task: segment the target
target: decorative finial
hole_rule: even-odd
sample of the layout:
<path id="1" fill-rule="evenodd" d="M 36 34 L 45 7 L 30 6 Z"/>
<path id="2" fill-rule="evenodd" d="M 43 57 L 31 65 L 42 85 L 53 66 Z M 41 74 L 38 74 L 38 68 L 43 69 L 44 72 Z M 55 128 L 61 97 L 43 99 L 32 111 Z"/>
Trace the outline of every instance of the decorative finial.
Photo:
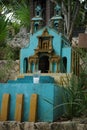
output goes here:
<path id="1" fill-rule="evenodd" d="M 41 6 L 38 5 L 35 9 L 36 16 L 40 17 L 41 15 Z"/>
<path id="2" fill-rule="evenodd" d="M 53 9 L 55 9 L 55 13 L 57 16 L 60 15 L 61 7 L 57 4 L 55 8 Z"/>

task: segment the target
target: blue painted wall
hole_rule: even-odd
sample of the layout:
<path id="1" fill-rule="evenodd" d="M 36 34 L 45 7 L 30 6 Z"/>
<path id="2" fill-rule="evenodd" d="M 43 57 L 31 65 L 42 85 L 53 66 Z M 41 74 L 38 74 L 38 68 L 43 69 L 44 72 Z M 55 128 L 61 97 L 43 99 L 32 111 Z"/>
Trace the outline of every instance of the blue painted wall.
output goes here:
<path id="1" fill-rule="evenodd" d="M 37 48 L 38 44 L 38 39 L 37 37 L 42 35 L 43 32 L 45 28 L 47 28 L 49 33 L 49 35 L 53 36 L 52 47 L 53 45 L 54 52 L 58 57 L 58 54 L 61 58 L 64 57 L 68 58 L 67 59 L 67 71 L 68 73 L 71 72 L 71 47 L 69 45 L 69 41 L 60 33 L 59 33 L 55 30 L 51 28 L 47 27 L 44 28 L 31 35 L 30 36 L 30 40 L 27 46 L 28 47 L 26 47 L 22 49 L 21 48 L 20 55 L 20 73 L 25 73 L 24 63 L 24 59 L 29 57 L 33 55 L 34 55 L 34 50 Z M 56 69 L 56 65 L 54 69 L 53 67 L 54 71 Z"/>
<path id="2" fill-rule="evenodd" d="M 66 57 L 67 61 L 67 73 L 70 73 L 71 71 L 71 48 L 63 48 L 62 51 L 62 58 L 65 57 Z"/>
<path id="3" fill-rule="evenodd" d="M 35 93 L 36 94 L 38 94 L 38 102 L 37 117 L 37 121 L 51 121 L 55 120 L 63 113 L 63 109 L 62 107 L 56 108 L 55 107 L 62 103 L 62 88 L 59 87 L 52 83 L 43 83 L 45 84 L 41 83 L 37 84 L 29 83 L 8 83 L 4 84 L 0 84 L 0 108 L 1 106 L 2 98 L 3 94 L 8 93 L 10 94 L 10 105 L 9 120 L 14 120 L 15 107 L 16 101 L 16 95 L 19 94 L 24 94 L 24 103 L 23 107 L 24 105 L 23 116 L 22 121 L 28 121 L 29 116 L 30 104 L 30 99 L 31 95 Z"/>

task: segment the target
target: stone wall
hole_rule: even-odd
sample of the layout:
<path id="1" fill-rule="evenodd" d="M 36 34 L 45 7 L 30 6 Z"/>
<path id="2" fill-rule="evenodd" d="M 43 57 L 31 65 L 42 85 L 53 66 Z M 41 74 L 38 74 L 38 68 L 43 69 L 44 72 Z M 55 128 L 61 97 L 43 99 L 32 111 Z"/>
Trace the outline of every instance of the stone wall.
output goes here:
<path id="1" fill-rule="evenodd" d="M 19 64 L 20 61 L 18 60 L 15 61 L 13 61 L 13 65 L 11 69 L 10 77 L 8 78 L 13 79 L 14 79 L 18 76 L 16 75 L 19 75 L 19 70 L 20 72 L 19 67 L 20 69 Z"/>
<path id="2" fill-rule="evenodd" d="M 15 122 L 11 121 L 13 122 L 7 121 L 9 122 L 0 122 L 0 130 L 87 130 L 87 124 L 81 123 L 83 122 L 79 122 L 75 121 L 77 122 L 74 121 L 60 122 L 49 123 L 45 122 L 39 122 L 35 123 L 31 122 L 21 122 L 23 123 L 17 122 Z"/>
<path id="3" fill-rule="evenodd" d="M 0 82 L 5 82 L 10 79 L 15 79 L 18 74 L 19 76 L 19 60 L 13 61 L 0 60 Z"/>

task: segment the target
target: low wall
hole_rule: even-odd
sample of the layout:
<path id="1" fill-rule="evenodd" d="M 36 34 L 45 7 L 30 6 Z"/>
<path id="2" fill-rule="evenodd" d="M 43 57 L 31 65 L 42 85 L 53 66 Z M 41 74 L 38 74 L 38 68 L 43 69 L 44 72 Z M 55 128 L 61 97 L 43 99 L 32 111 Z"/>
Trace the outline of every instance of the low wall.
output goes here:
<path id="1" fill-rule="evenodd" d="M 60 103 L 61 105 L 62 103 L 62 95 L 63 89 L 61 87 L 57 86 L 53 83 L 41 83 L 37 84 L 29 83 L 1 83 L 0 86 L 0 108 L 1 108 L 0 112 L 1 117 L 0 120 L 3 121 L 9 121 L 7 120 L 13 121 L 29 121 L 29 119 L 31 116 L 31 108 L 35 108 L 31 105 L 32 100 L 31 99 L 33 98 L 31 98 L 33 94 L 36 94 L 38 98 L 36 102 L 33 102 L 33 104 L 35 103 L 37 104 L 36 115 L 36 121 L 40 121 L 51 122 L 58 119 L 63 113 L 64 112 L 64 108 L 62 106 L 58 107 Z M 21 96 L 20 98 L 16 98 L 20 96 L 21 94 L 23 98 L 21 100 Z M 16 114 L 14 113 L 18 113 L 16 117 L 18 118 L 16 120 L 15 116 Z M 33 116 L 33 111 L 32 113 L 32 118 Z M 19 114 L 19 112 L 20 112 L 22 113 Z M 17 108 L 16 106 L 17 103 Z M 19 119 L 20 116 L 20 120 Z M 7 106 L 9 107 L 6 107 Z"/>
<path id="2" fill-rule="evenodd" d="M 0 60 L 0 82 L 6 82 L 10 79 L 15 79 L 16 77 L 19 73 L 19 60 L 13 61 Z"/>
<path id="3" fill-rule="evenodd" d="M 35 123 L 31 122 L 21 122 L 23 123 L 17 122 L 12 122 L 8 121 L 10 122 L 0 122 L 0 130 L 87 130 L 87 124 L 83 124 L 79 122 L 72 121 L 62 122 L 56 122 L 52 123 L 42 122 Z"/>

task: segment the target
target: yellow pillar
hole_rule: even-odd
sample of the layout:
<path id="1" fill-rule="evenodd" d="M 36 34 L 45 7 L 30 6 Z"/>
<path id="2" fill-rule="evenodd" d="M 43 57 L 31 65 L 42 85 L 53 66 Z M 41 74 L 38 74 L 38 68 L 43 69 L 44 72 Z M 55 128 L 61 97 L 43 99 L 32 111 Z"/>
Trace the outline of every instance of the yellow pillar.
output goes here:
<path id="1" fill-rule="evenodd" d="M 8 94 L 4 94 L 3 97 L 2 102 L 1 113 L 0 117 L 0 121 L 7 121 L 8 120 L 9 106 L 10 95 Z"/>
<path id="2" fill-rule="evenodd" d="M 15 120 L 17 121 L 21 121 L 22 119 L 23 107 L 23 94 L 18 94 L 16 99 L 16 103 L 15 116 Z"/>
<path id="3" fill-rule="evenodd" d="M 29 122 L 35 122 L 36 121 L 37 111 L 37 94 L 32 94 L 31 96 L 30 103 L 30 107 L 29 118 Z"/>

